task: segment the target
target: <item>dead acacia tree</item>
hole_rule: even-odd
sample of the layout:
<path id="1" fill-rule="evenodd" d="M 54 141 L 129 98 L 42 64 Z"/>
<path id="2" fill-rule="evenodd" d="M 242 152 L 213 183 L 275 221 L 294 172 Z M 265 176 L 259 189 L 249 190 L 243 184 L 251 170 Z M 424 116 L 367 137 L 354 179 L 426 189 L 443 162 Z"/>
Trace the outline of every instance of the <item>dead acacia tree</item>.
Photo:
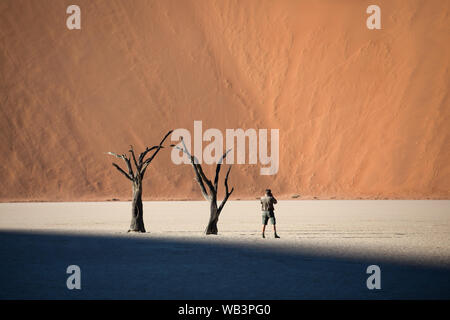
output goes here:
<path id="1" fill-rule="evenodd" d="M 115 163 L 112 164 L 116 169 L 132 182 L 132 191 L 133 195 L 132 202 L 132 214 L 130 227 L 128 232 L 146 232 L 143 219 L 142 190 L 142 182 L 147 168 L 160 150 L 165 147 L 162 145 L 166 139 L 172 132 L 171 129 L 164 137 L 158 146 L 146 147 L 145 151 L 141 153 L 137 159 L 132 145 L 130 145 L 130 158 L 125 154 L 120 155 L 112 152 L 107 152 L 107 154 L 111 155 L 123 160 L 127 168 L 127 172 Z M 152 155 L 145 159 L 146 155 L 153 150 Z M 133 161 L 134 165 L 134 171 L 131 161 Z"/>
<path id="2" fill-rule="evenodd" d="M 224 180 L 225 192 L 226 192 L 224 198 L 219 206 L 217 205 L 218 184 L 221 167 L 223 161 L 230 150 L 226 151 L 218 162 L 217 162 L 215 174 L 214 183 L 206 177 L 202 168 L 195 156 L 191 155 L 182 138 L 181 137 L 182 148 L 177 145 L 170 145 L 173 147 L 185 153 L 190 159 L 195 174 L 195 178 L 200 187 L 203 196 L 210 204 L 210 216 L 208 224 L 205 230 L 206 235 L 217 234 L 218 230 L 217 225 L 220 214 L 224 207 L 229 197 L 234 190 L 234 186 L 230 192 L 228 184 L 228 180 L 231 168 L 231 165 L 229 166 Z M 206 188 L 207 186 L 209 190 L 209 194 Z"/>

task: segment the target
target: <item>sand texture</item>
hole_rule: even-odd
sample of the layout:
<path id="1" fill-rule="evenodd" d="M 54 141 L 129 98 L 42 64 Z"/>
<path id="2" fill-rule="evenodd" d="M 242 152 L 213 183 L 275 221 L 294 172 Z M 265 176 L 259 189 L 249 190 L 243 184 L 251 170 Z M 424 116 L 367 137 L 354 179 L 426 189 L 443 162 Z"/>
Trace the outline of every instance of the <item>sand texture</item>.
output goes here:
<path id="1" fill-rule="evenodd" d="M 303 199 L 448 199 L 450 194 L 449 97 L 450 2 L 433 0 L 376 1 L 381 8 L 382 30 L 367 30 L 367 1 L 177 1 L 77 0 L 82 12 L 82 29 L 70 31 L 65 27 L 67 1 L 2 0 L 0 4 L 0 201 L 75 201 L 119 199 L 126 200 L 131 197 L 131 186 L 113 167 L 105 151 L 126 152 L 131 143 L 140 151 L 147 145 L 155 145 L 169 129 L 186 128 L 193 131 L 193 120 L 202 120 L 204 128 L 280 129 L 280 169 L 276 176 L 259 176 L 260 165 L 239 165 L 233 169 L 230 182 L 236 189 L 232 199 L 253 199 L 268 185 L 284 200 L 297 193 Z M 165 150 L 153 162 L 144 182 L 144 198 L 148 200 L 201 199 L 189 167 L 172 164 L 169 151 Z"/>
<path id="2" fill-rule="evenodd" d="M 208 219 L 208 206 L 206 202 L 144 202 L 145 228 L 150 232 L 143 234 L 128 234 L 131 204 L 106 202 L 86 203 L 54 203 L 0 204 L 0 299 L 18 298 L 39 299 L 43 298 L 183 299 L 399 299 L 450 299 L 450 201 L 312 201 L 280 201 L 276 209 L 278 229 L 281 239 L 274 239 L 269 225 L 266 239 L 261 239 L 261 215 L 256 201 L 231 201 L 226 205 L 219 222 L 219 236 L 206 236 L 202 234 Z M 82 269 L 82 290 L 69 291 L 66 287 L 66 267 L 75 264 Z M 367 290 L 366 283 L 368 276 L 366 270 L 369 265 L 378 265 L 381 270 L 381 290 Z"/>

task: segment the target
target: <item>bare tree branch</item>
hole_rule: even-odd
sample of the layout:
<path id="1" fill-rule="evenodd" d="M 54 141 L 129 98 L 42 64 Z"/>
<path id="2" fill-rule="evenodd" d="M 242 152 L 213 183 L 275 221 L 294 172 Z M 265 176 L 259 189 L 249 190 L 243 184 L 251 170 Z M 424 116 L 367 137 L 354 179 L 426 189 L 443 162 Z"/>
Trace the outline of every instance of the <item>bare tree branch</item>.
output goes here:
<path id="1" fill-rule="evenodd" d="M 124 155 L 124 159 L 126 163 L 130 176 L 134 177 L 134 175 L 130 161 L 130 159 Z"/>
<path id="2" fill-rule="evenodd" d="M 115 163 L 112 164 L 112 165 L 127 178 L 132 181 L 133 181 L 133 178 L 128 175 L 120 166 Z"/>
<path id="3" fill-rule="evenodd" d="M 230 167 L 228 168 L 224 183 L 224 184 L 226 188 L 226 194 L 232 195 L 231 194 L 234 190 L 234 186 L 230 192 L 229 191 L 228 180 L 230 171 L 231 171 L 232 166 L 230 164 Z"/>
<path id="4" fill-rule="evenodd" d="M 120 155 L 112 152 L 109 152 L 105 153 L 114 156 L 123 160 L 124 161 L 125 161 L 128 171 L 129 176 L 133 177 L 134 179 L 134 175 L 129 158 L 124 155 L 125 154 Z"/>
<path id="5" fill-rule="evenodd" d="M 164 148 L 162 145 L 167 138 L 173 131 L 174 130 L 170 130 L 164 137 L 159 144 L 154 152 L 151 156 L 151 157 L 145 160 L 142 165 L 140 170 L 140 174 L 143 176 L 148 166 L 155 157 L 156 155 L 160 150 L 160 149 Z"/>
<path id="6" fill-rule="evenodd" d="M 130 145 L 130 149 L 129 152 L 131 153 L 132 157 L 133 160 L 136 168 L 136 173 L 139 173 L 140 171 L 140 166 L 137 161 L 135 155 L 134 150 L 132 145 Z"/>
<path id="7" fill-rule="evenodd" d="M 183 139 L 181 139 L 183 144 L 184 148 L 189 156 L 190 156 L 192 165 L 193 165 L 196 171 L 196 172 L 200 178 L 200 181 L 202 181 L 203 187 L 204 189 L 204 185 L 203 183 L 207 183 L 206 184 L 210 190 L 210 197 L 211 197 L 215 194 L 215 190 L 211 182 L 206 176 L 204 173 L 202 168 L 198 160 L 195 156 L 189 154 L 189 153 Z"/>
<path id="8" fill-rule="evenodd" d="M 194 171 L 196 175 L 196 180 L 200 186 L 200 187 L 202 194 L 206 200 L 210 201 L 211 197 L 211 195 L 209 195 L 206 189 L 203 181 L 200 175 L 196 164 L 192 164 Z"/>
<path id="9" fill-rule="evenodd" d="M 106 154 L 112 155 L 116 157 L 124 160 L 124 156 L 122 155 L 117 154 L 112 152 L 106 152 Z"/>
<path id="10" fill-rule="evenodd" d="M 190 158 L 193 169 L 196 177 L 196 181 L 197 181 L 200 187 L 202 194 L 205 198 L 206 200 L 210 201 L 210 196 L 207 191 L 204 184 L 203 179 L 201 175 L 197 166 L 199 166 L 198 161 L 195 157 L 195 156 L 191 155 L 189 151 L 188 151 L 183 139 L 181 137 L 181 141 L 183 145 L 183 148 L 178 147 L 180 146 L 174 145 L 170 145 L 173 147 L 181 151 L 187 155 Z"/>
<path id="11" fill-rule="evenodd" d="M 140 154 L 139 159 L 138 159 L 140 164 L 142 164 L 143 160 L 147 153 L 159 147 L 157 146 L 153 146 L 150 148 L 147 147 L 145 151 Z"/>
<path id="12" fill-rule="evenodd" d="M 217 193 L 218 190 L 218 185 L 219 175 L 221 167 L 221 165 L 223 161 L 227 155 L 231 150 L 231 148 L 230 148 L 223 154 L 221 158 L 218 162 L 216 168 L 216 170 L 214 182 L 214 188 Z"/>
<path id="13" fill-rule="evenodd" d="M 216 192 L 216 191 L 211 181 L 211 180 L 208 179 L 203 171 L 203 170 L 200 164 L 196 164 L 197 169 L 201 177 L 206 184 L 210 190 L 211 191 L 211 195 Z"/>
<path id="14" fill-rule="evenodd" d="M 233 192 L 234 190 L 234 186 L 229 192 L 228 179 L 231 168 L 231 165 L 228 169 L 225 179 L 224 183 L 226 190 L 226 194 L 218 209 L 218 213 L 220 214 L 220 213 L 223 208 L 229 197 Z"/>
<path id="15" fill-rule="evenodd" d="M 170 146 L 183 152 L 190 158 L 193 169 L 196 176 L 196 180 L 200 187 L 202 193 L 206 200 L 211 201 L 215 201 L 217 196 L 218 184 L 220 173 L 221 166 L 228 153 L 232 150 L 231 149 L 227 150 L 222 156 L 218 162 L 216 168 L 216 172 L 214 180 L 214 185 L 206 176 L 201 166 L 195 156 L 191 155 L 184 142 L 183 138 L 181 138 L 182 148 L 177 145 L 172 145 Z M 224 183 L 226 191 L 226 194 L 223 201 L 218 209 L 218 213 L 220 213 L 228 199 L 234 190 L 233 188 L 229 191 L 228 180 L 231 168 L 230 166 L 227 172 Z M 210 190 L 209 195 L 206 189 L 205 184 L 207 185 Z"/>

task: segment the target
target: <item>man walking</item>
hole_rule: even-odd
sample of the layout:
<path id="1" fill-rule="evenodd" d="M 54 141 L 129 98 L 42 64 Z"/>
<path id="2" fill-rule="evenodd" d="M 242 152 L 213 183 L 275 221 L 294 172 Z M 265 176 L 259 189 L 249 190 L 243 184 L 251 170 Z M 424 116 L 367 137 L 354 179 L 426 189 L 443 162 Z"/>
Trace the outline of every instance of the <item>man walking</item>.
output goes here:
<path id="1" fill-rule="evenodd" d="M 262 214 L 262 220 L 263 226 L 262 233 L 262 237 L 265 238 L 265 229 L 269 219 L 270 219 L 272 226 L 273 224 L 274 236 L 276 238 L 281 238 L 277 235 L 276 228 L 276 221 L 274 213 L 274 205 L 278 202 L 272 194 L 270 189 L 265 189 L 265 194 L 262 198 L 261 196 Z"/>

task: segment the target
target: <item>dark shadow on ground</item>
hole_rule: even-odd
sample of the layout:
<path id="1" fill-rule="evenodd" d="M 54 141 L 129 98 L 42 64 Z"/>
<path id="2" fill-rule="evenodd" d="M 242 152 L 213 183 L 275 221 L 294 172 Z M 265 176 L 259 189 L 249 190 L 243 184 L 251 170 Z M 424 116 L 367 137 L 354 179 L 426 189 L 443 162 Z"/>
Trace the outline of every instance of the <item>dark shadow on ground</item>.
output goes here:
<path id="1" fill-rule="evenodd" d="M 1 231 L 0 236 L 0 299 L 7 299 L 393 299 L 413 299 L 450 298 L 450 269 L 370 260 L 356 257 L 348 258 L 330 255 L 321 255 L 299 250 L 293 252 L 279 251 L 272 247 L 267 249 L 246 245 L 222 244 L 206 239 L 188 241 L 151 238 L 75 235 L 47 233 Z M 366 286 L 366 267 L 371 264 L 378 264 L 381 269 L 381 290 L 368 290 Z M 68 290 L 66 286 L 66 268 L 70 265 L 78 265 L 81 269 L 82 290 Z"/>

